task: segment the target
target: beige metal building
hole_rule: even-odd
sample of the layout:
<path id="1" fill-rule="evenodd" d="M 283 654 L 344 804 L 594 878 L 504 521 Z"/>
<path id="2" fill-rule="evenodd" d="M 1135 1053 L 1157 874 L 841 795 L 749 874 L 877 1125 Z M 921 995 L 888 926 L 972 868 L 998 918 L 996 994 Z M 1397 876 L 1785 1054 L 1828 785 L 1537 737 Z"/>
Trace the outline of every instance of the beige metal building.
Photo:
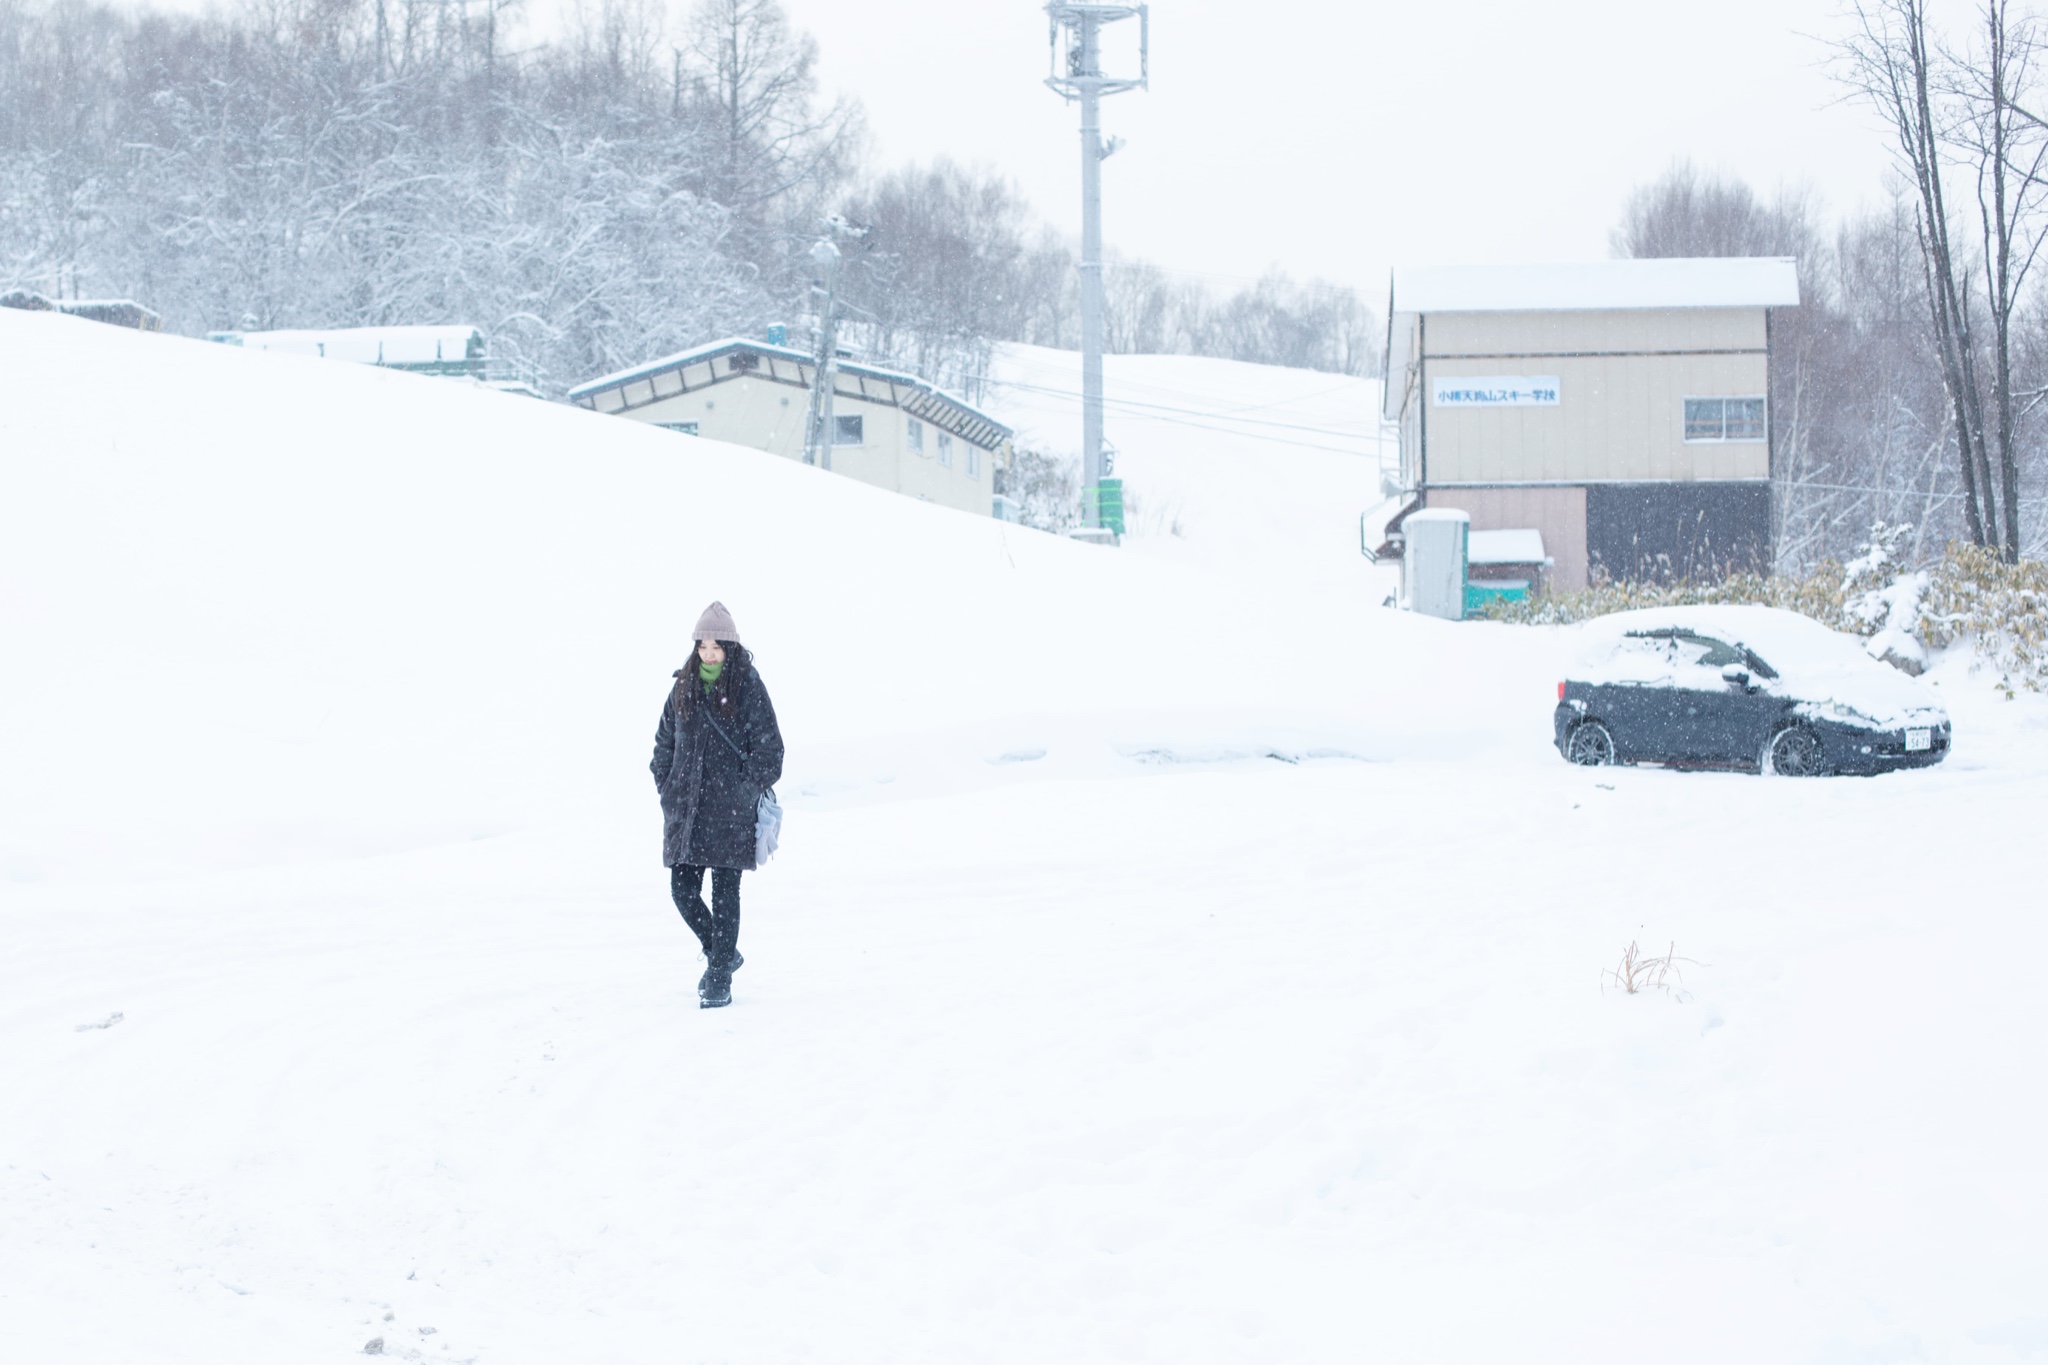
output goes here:
<path id="1" fill-rule="evenodd" d="M 835 371 L 833 471 L 900 493 L 985 516 L 995 511 L 995 470 L 1008 460 L 1013 431 L 955 396 L 913 376 L 842 360 Z M 569 391 L 572 402 L 601 413 L 613 413 L 685 433 L 750 446 L 793 459 L 803 459 L 809 392 L 816 365 L 808 352 L 733 337 L 584 384 Z"/>
<path id="2" fill-rule="evenodd" d="M 1388 551 L 1399 548 L 1401 519 L 1421 506 L 1464 510 L 1474 531 L 1535 529 L 1541 533 L 1553 588 L 1576 589 L 1595 576 L 1708 578 L 1769 563 L 1773 459 L 1768 402 L 1770 309 L 1798 304 L 1796 269 L 1791 259 L 1624 260 L 1570 265 L 1412 268 L 1393 272 L 1383 415 L 1399 427 L 1404 509 L 1388 524 Z"/>

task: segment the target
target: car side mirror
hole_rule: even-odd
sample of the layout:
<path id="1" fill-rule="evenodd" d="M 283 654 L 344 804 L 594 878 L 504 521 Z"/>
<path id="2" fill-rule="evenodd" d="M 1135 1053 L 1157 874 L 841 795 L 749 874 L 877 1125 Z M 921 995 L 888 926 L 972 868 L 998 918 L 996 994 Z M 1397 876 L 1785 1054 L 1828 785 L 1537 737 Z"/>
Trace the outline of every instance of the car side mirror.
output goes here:
<path id="1" fill-rule="evenodd" d="M 1751 674 L 1739 665 L 1730 664 L 1721 671 L 1724 681 L 1733 686 L 1739 687 L 1745 690 L 1753 690 L 1751 684 Z"/>

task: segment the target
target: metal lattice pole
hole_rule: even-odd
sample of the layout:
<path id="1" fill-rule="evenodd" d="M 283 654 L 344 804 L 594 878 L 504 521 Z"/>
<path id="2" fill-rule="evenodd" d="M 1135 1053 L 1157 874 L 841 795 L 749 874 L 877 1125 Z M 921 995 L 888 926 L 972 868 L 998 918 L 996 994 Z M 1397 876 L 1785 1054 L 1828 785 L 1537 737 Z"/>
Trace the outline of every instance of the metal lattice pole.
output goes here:
<path id="1" fill-rule="evenodd" d="M 1100 163 L 1121 144 L 1117 139 L 1104 144 L 1099 123 L 1100 97 L 1147 86 L 1149 78 L 1149 14 L 1147 5 L 1051 2 L 1045 7 L 1050 20 L 1054 68 L 1046 83 L 1062 97 L 1081 104 L 1082 212 L 1082 248 L 1079 272 L 1082 333 L 1084 519 L 1089 526 L 1100 525 L 1100 484 L 1104 474 L 1103 406 L 1103 298 Z M 1105 24 L 1132 17 L 1140 19 L 1140 74 L 1135 78 L 1105 76 L 1101 66 L 1100 34 Z"/>
<path id="2" fill-rule="evenodd" d="M 1099 487 L 1102 475 L 1103 397 L 1102 323 L 1103 297 L 1101 221 L 1101 144 L 1099 120 L 1100 98 L 1093 81 L 1086 81 L 1081 92 L 1082 246 L 1079 274 L 1082 341 L 1084 507 L 1088 526 L 1100 524 Z M 1079 25 L 1079 52 L 1083 75 L 1099 75 L 1099 21 L 1095 15 L 1084 15 Z"/>

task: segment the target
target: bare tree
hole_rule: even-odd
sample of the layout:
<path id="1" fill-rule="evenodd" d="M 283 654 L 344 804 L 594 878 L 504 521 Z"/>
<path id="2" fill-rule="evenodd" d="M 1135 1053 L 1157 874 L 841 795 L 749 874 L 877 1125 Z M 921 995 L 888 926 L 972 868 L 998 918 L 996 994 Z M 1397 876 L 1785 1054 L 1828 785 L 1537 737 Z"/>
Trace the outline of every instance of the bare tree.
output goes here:
<path id="1" fill-rule="evenodd" d="M 1198 335 L 1201 323 L 1187 318 L 1188 292 L 1177 289 L 1168 274 L 1154 263 L 1111 250 L 1104 261 L 1103 298 L 1104 349 L 1118 354 L 1170 353 L 1174 348 L 1168 337 L 1194 330 Z M 1197 308 L 1204 301 L 1197 290 L 1192 298 Z"/>
<path id="2" fill-rule="evenodd" d="M 1016 281 L 1020 330 L 1014 340 L 1060 349 L 1073 343 L 1078 335 L 1078 279 L 1074 252 L 1051 227 L 1041 224 L 1033 237 Z"/>
<path id="3" fill-rule="evenodd" d="M 1071 248 L 996 174 L 939 165 L 861 180 L 858 107 L 818 96 L 816 44 L 791 26 L 777 0 L 697 0 L 684 30 L 670 31 L 661 0 L 582 0 L 554 41 L 513 41 L 517 0 L 261 0 L 203 17 L 138 13 L 80 1 L 0 0 L 0 290 L 137 295 L 180 331 L 472 321 L 535 368 L 550 391 L 658 353 L 797 316 L 808 273 L 791 246 L 834 206 L 876 226 L 845 278 L 857 342 L 928 377 L 975 392 L 1000 340 L 1073 345 L 1078 296 Z M 1112 264 L 1119 348 L 1192 352 L 1361 372 L 1377 328 L 1350 291 L 1272 279 L 1234 298 L 1128 257 Z"/>
<path id="4" fill-rule="evenodd" d="M 1838 331 L 1825 285 L 1832 261 L 1816 225 L 1811 196 L 1794 190 L 1766 205 L 1743 180 L 1702 175 L 1689 160 L 1680 159 L 1657 180 L 1632 192 L 1609 239 L 1615 254 L 1627 257 L 1726 257 L 1791 256 L 1798 262 L 1802 304 L 1770 311 L 1771 359 L 1769 386 L 1775 481 L 1773 543 L 1780 564 L 1797 564 L 1831 539 L 1824 509 L 1837 500 L 1819 485 L 1841 483 L 1842 471 L 1828 435 L 1834 394 L 1825 381 L 1839 366 L 1832 350 Z"/>
<path id="5" fill-rule="evenodd" d="M 1951 406 L 1967 523 L 1973 544 L 1999 548 L 2000 534 L 1988 455 L 1984 403 L 1977 376 L 1978 346 L 1973 334 L 1968 267 L 1954 247 L 1945 175 L 1949 129 L 1970 124 L 1969 112 L 1953 108 L 1952 93 L 1957 85 L 1930 36 L 1925 0 L 1857 0 L 1851 11 L 1856 30 L 1837 46 L 1839 77 L 1881 113 L 1893 130 L 1897 161 L 1916 194 L 1916 225 L 1937 352 Z M 1993 174 L 1992 182 L 2003 183 L 2003 174 Z"/>
<path id="6" fill-rule="evenodd" d="M 965 169 L 943 159 L 928 167 L 905 167 L 884 175 L 847 201 L 843 214 L 869 229 L 843 276 L 851 317 L 850 334 L 862 336 L 870 350 L 924 377 L 976 393 L 985 379 L 991 347 L 996 340 L 1016 337 L 1025 329 L 1030 301 L 1024 296 L 1032 251 L 1022 234 L 1030 216 L 1013 185 L 992 172 Z"/>
<path id="7" fill-rule="evenodd" d="M 2014 320 L 2030 273 L 2048 236 L 2048 222 L 2041 211 L 2048 186 L 2042 175 L 2048 156 L 2048 127 L 2022 107 L 2033 83 L 2041 35 L 2037 22 L 2028 16 L 2013 17 L 2007 0 L 1985 0 L 1980 16 L 1982 46 L 1945 63 L 1963 116 L 1951 135 L 1975 170 L 1990 339 L 1991 391 L 1998 459 L 1996 498 L 1985 496 L 1987 519 L 1999 512 L 1997 542 L 2008 560 L 2016 559 L 2020 546 L 2020 462 L 2012 360 Z"/>
<path id="8" fill-rule="evenodd" d="M 684 44 L 677 54 L 679 83 L 688 76 L 692 104 L 704 121 L 715 149 L 706 188 L 711 198 L 749 222 L 765 224 L 770 209 L 793 196 L 802 201 L 792 207 L 795 219 L 813 217 L 816 200 L 851 177 L 862 133 L 860 110 L 844 97 L 821 109 L 815 105 L 817 46 L 811 36 L 791 30 L 779 0 L 699 0 L 689 18 Z"/>
<path id="9" fill-rule="evenodd" d="M 1884 206 L 1826 235 L 1811 194 L 1790 190 L 1765 201 L 1740 180 L 1705 176 L 1681 160 L 1657 181 L 1632 193 L 1611 240 L 1621 254 L 1784 255 L 1798 260 L 1802 303 L 1771 312 L 1770 399 L 1773 454 L 1773 544 L 1780 570 L 1802 572 L 1823 559 L 1844 559 L 1860 551 L 1874 522 L 1915 526 L 1914 555 L 1936 552 L 1950 534 L 1961 533 L 1959 493 L 1947 454 L 1953 437 L 1952 411 L 1934 342 L 1914 193 L 1901 183 Z"/>
<path id="10" fill-rule="evenodd" d="M 1367 374 L 1377 370 L 1377 322 L 1371 309 L 1354 290 L 1319 280 L 1301 284 L 1275 270 L 1227 300 L 1214 314 L 1212 352 L 1236 359 L 1349 374 Z"/>
<path id="11" fill-rule="evenodd" d="M 466 320 L 486 327 L 497 350 L 515 350 L 549 389 L 767 320 L 775 303 L 758 267 L 734 241 L 733 214 L 702 190 L 716 172 L 696 111 L 679 110 L 655 10 L 639 0 L 604 0 L 559 43 L 510 48 L 496 31 L 500 0 L 392 0 L 378 7 L 291 0 L 221 18 L 137 17 L 77 6 L 29 12 L 0 0 L 0 291 L 14 285 L 139 296 L 179 331 Z"/>
<path id="12" fill-rule="evenodd" d="M 1610 232 L 1610 244 L 1615 256 L 1637 258 L 1745 257 L 1795 254 L 1786 241 L 1787 216 L 1767 209 L 1743 181 L 1701 176 L 1689 160 L 1680 159 L 1658 181 L 1631 192 L 1621 222 Z"/>

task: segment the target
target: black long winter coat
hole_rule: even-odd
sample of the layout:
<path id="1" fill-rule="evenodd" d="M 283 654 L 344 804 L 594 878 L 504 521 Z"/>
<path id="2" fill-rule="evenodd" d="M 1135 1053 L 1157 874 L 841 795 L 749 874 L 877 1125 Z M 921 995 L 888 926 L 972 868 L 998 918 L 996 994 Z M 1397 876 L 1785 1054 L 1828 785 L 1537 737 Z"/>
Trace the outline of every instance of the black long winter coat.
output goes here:
<path id="1" fill-rule="evenodd" d="M 660 717 L 651 764 L 665 819 L 663 857 L 665 866 L 689 865 L 753 870 L 756 866 L 756 810 L 760 795 L 780 779 L 785 751 L 773 705 L 748 654 L 730 645 L 720 681 L 708 699 L 697 675 L 696 662 L 675 674 L 676 682 Z"/>

